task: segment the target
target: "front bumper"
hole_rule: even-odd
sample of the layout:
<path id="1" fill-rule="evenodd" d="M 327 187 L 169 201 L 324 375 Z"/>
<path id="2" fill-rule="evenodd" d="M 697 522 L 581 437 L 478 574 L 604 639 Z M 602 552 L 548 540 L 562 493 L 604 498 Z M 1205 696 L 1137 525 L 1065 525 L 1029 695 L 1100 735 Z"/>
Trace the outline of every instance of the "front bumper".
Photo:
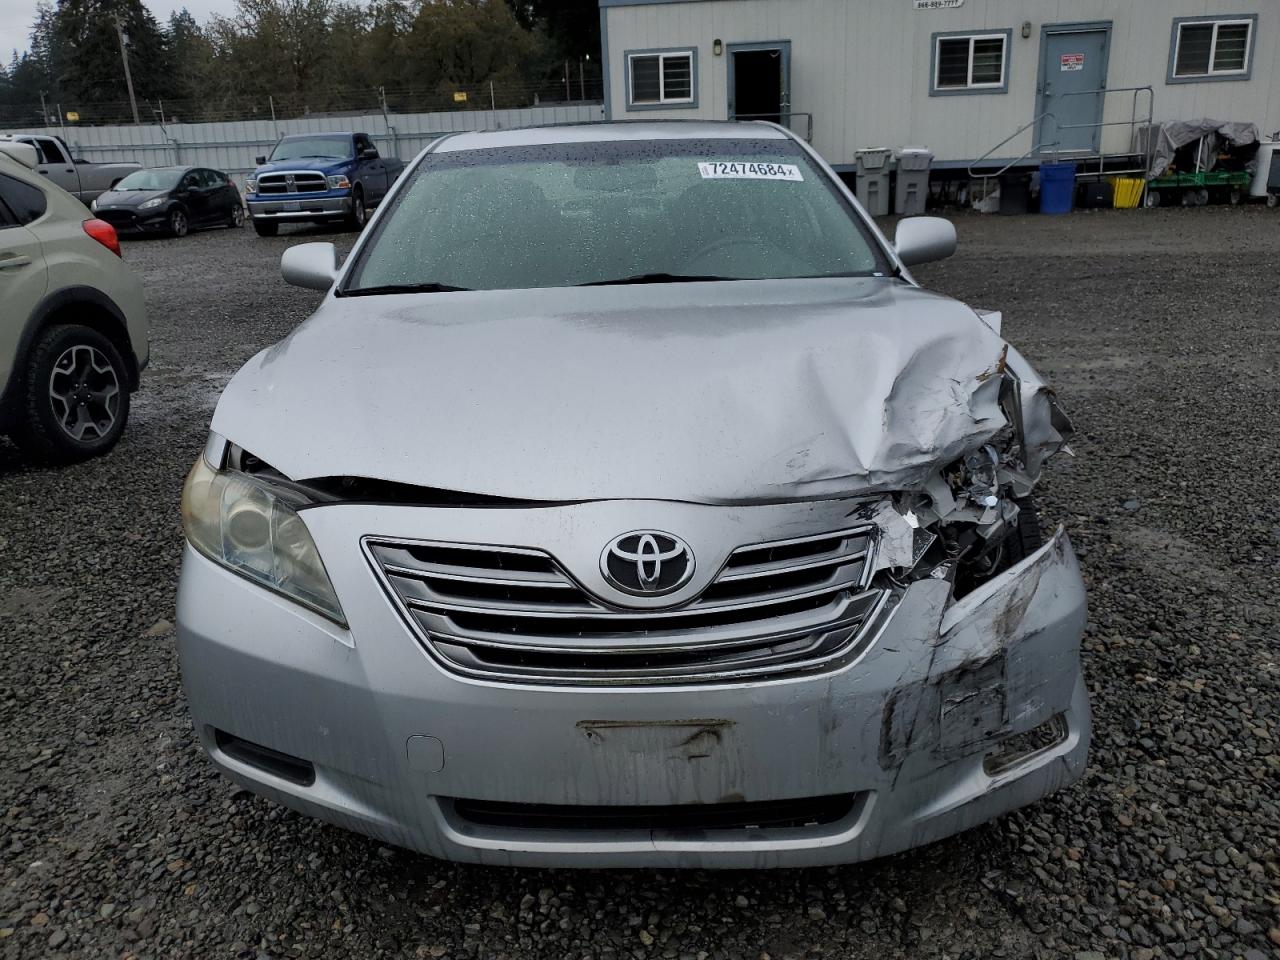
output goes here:
<path id="1" fill-rule="evenodd" d="M 101 207 L 93 212 L 96 217 L 105 221 L 113 226 L 120 235 L 131 235 L 167 232 L 169 210 L 166 206 L 144 211 L 131 207 Z"/>
<path id="2" fill-rule="evenodd" d="M 325 193 L 268 195 L 254 194 L 245 199 L 251 218 L 265 220 L 306 220 L 343 218 L 351 211 L 350 191 L 330 191 Z"/>
<path id="3" fill-rule="evenodd" d="M 194 724 L 211 759 L 230 779 L 259 794 L 323 820 L 437 857 L 474 862 L 515 865 L 753 867 L 819 865 L 868 859 L 933 841 L 1035 801 L 1082 775 L 1089 741 L 1090 713 L 1077 651 L 1085 620 L 1084 586 L 1069 541 L 1061 530 L 1038 553 L 956 603 L 945 580 L 921 579 L 905 590 L 872 647 L 859 660 L 830 673 L 760 682 L 660 687 L 540 687 L 466 679 L 446 671 L 425 653 L 381 591 L 358 546 L 364 534 L 426 535 L 480 512 L 348 505 L 304 511 L 352 627 L 344 630 L 218 567 L 187 548 L 178 605 L 179 656 Z M 725 804 L 821 797 L 853 794 L 848 814 L 831 823 L 780 828 L 591 830 L 483 823 L 462 816 L 452 799 L 564 806 Z M 224 749 L 225 734 L 313 764 L 314 782 L 305 785 Z M 989 760 L 1011 738 L 1059 724 L 1063 730 L 1052 742 L 997 769 Z M 482 511 L 501 530 L 507 511 Z"/>

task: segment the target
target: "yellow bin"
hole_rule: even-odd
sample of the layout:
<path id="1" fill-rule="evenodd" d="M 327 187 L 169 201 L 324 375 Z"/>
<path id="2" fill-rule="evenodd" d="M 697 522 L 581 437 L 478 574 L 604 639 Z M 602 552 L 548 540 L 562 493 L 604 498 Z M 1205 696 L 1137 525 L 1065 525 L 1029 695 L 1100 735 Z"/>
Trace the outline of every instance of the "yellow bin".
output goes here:
<path id="1" fill-rule="evenodd" d="M 1119 209 L 1133 209 L 1138 207 L 1142 194 L 1144 181 L 1140 178 L 1124 177 L 1111 177 L 1113 188 L 1113 207 Z"/>

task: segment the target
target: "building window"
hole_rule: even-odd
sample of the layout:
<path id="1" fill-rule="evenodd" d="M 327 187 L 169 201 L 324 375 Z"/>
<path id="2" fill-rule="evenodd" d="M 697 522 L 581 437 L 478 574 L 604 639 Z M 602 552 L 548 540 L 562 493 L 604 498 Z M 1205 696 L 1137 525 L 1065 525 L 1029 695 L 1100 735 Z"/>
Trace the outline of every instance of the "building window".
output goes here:
<path id="1" fill-rule="evenodd" d="M 1175 19 L 1171 55 L 1170 81 L 1217 79 L 1247 79 L 1250 71 L 1253 39 L 1256 17 L 1224 17 L 1215 19 L 1193 18 Z"/>
<path id="2" fill-rule="evenodd" d="M 649 107 L 693 105 L 695 101 L 695 51 L 686 49 L 673 51 L 647 51 L 628 54 L 629 106 Z"/>
<path id="3" fill-rule="evenodd" d="M 1007 56 L 1010 33 L 1006 31 L 998 33 L 970 34 L 934 34 L 932 89 L 932 93 L 1003 92 L 1007 89 Z"/>

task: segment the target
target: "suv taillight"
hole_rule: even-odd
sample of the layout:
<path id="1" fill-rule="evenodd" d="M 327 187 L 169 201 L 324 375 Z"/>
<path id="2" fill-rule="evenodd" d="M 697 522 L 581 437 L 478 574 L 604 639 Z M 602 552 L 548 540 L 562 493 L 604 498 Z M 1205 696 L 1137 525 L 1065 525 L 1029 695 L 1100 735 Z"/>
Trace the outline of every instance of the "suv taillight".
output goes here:
<path id="1" fill-rule="evenodd" d="M 98 219 L 91 219 L 83 222 L 83 229 L 86 234 L 101 244 L 117 256 L 121 257 L 121 248 L 115 228 L 105 221 Z"/>

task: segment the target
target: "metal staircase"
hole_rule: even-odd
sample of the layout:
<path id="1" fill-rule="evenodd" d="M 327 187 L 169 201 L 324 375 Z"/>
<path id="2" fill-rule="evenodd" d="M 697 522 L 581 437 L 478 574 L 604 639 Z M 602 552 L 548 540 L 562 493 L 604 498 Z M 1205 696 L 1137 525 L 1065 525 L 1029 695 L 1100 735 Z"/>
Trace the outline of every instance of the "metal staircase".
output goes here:
<path id="1" fill-rule="evenodd" d="M 1103 100 L 1101 116 L 1105 118 L 1105 97 L 1128 93 L 1131 98 L 1130 118 L 1126 120 L 1099 120 L 1095 122 L 1060 124 L 1052 111 L 1043 112 L 1020 126 L 1012 133 L 967 166 L 967 173 L 971 178 L 983 181 L 984 194 L 988 192 L 989 182 L 1016 167 L 1036 166 L 1044 162 L 1074 161 L 1078 166 L 1077 180 L 1099 180 L 1105 176 L 1138 175 L 1146 181 L 1155 139 L 1147 132 L 1153 128 L 1154 90 L 1150 85 L 1130 87 L 1106 88 L 1060 94 L 1060 98 L 1094 96 Z M 1063 148 L 1061 137 L 1065 131 L 1096 130 L 1097 149 Z M 1033 144 L 1019 156 L 1007 161 L 990 159 L 1003 148 L 1029 130 L 1033 130 Z M 1110 127 L 1129 127 L 1128 151 L 1106 152 L 1103 133 Z M 1145 93 L 1145 113 L 1140 112 L 1140 103 Z"/>

